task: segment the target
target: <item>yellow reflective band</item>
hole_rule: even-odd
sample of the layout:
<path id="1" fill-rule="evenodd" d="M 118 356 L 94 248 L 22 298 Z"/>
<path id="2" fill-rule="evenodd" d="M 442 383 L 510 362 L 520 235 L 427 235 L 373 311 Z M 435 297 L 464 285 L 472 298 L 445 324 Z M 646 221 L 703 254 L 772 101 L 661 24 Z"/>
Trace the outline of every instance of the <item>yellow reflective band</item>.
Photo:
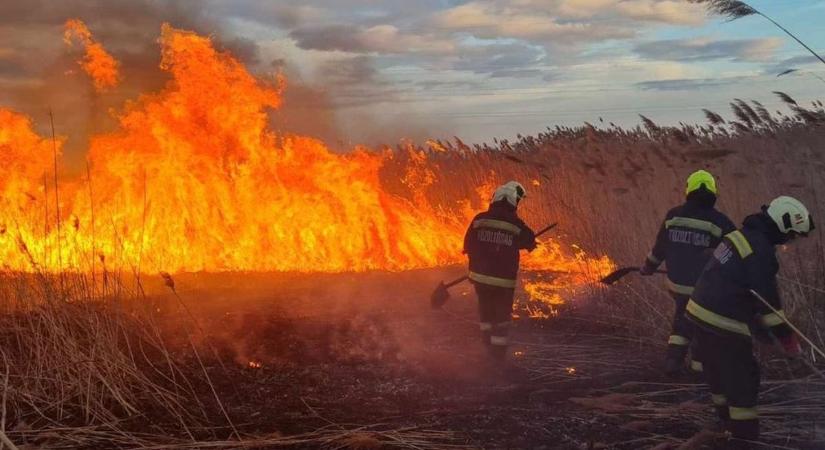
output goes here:
<path id="1" fill-rule="evenodd" d="M 699 361 L 691 360 L 690 365 L 691 370 L 695 372 L 703 372 L 703 363 Z"/>
<path id="2" fill-rule="evenodd" d="M 694 287 L 690 286 L 683 285 L 677 284 L 669 280 L 667 281 L 668 289 L 672 292 L 684 295 L 691 295 L 694 291 Z"/>
<path id="3" fill-rule="evenodd" d="M 493 324 L 491 323 L 483 322 L 481 323 L 480 324 L 480 330 L 483 331 L 487 331 L 492 330 L 493 326 Z"/>
<path id="4" fill-rule="evenodd" d="M 650 262 L 655 265 L 658 265 L 662 263 L 662 261 L 655 257 L 652 252 L 648 254 L 647 259 Z"/>
<path id="5" fill-rule="evenodd" d="M 717 394 L 712 394 L 711 397 L 712 403 L 717 406 L 723 406 L 727 405 L 727 398 L 725 395 Z"/>
<path id="6" fill-rule="evenodd" d="M 702 220 L 684 217 L 675 217 L 665 222 L 666 228 L 675 227 L 680 227 L 707 232 L 718 238 L 722 236 L 722 229 L 711 222 Z"/>
<path id="7" fill-rule="evenodd" d="M 741 258 L 743 259 L 749 256 L 754 252 L 750 244 L 745 237 L 741 232 L 737 230 L 728 234 L 726 236 L 736 248 Z"/>
<path id="8" fill-rule="evenodd" d="M 668 340 L 668 344 L 672 345 L 685 346 L 689 345 L 690 344 L 690 340 L 682 336 L 676 335 L 671 335 Z"/>
<path id="9" fill-rule="evenodd" d="M 762 324 L 768 327 L 773 327 L 782 324 L 786 322 L 785 318 L 786 318 L 785 314 L 783 310 L 779 310 L 778 313 L 772 313 L 774 312 L 768 314 L 762 315 L 761 320 Z"/>
<path id="10" fill-rule="evenodd" d="M 492 219 L 478 219 L 473 222 L 473 228 L 491 228 L 506 231 L 518 235 L 521 233 L 521 228 L 514 224 L 504 221 Z"/>
<path id="11" fill-rule="evenodd" d="M 508 338 L 505 336 L 491 336 L 490 341 L 491 345 L 502 346 L 507 346 L 509 342 Z"/>
<path id="12" fill-rule="evenodd" d="M 470 272 L 468 276 L 470 280 L 483 284 L 500 287 L 509 288 L 516 288 L 516 279 L 509 279 L 494 277 L 473 272 Z"/>
<path id="13" fill-rule="evenodd" d="M 731 420 L 737 420 L 741 421 L 754 420 L 758 418 L 758 413 L 756 408 L 745 408 L 729 406 L 729 413 Z"/>
<path id="14" fill-rule="evenodd" d="M 751 336 L 749 328 L 747 324 L 736 320 L 725 317 L 703 307 L 691 299 L 688 304 L 686 310 L 697 319 L 721 329 L 743 335 L 747 336 Z"/>

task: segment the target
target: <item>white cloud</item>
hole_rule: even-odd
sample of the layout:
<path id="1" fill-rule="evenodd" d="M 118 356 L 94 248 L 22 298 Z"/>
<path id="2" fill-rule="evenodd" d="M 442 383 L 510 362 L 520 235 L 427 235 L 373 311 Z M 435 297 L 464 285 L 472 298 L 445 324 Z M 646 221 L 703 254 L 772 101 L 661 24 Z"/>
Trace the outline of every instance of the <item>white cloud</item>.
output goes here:
<path id="1" fill-rule="evenodd" d="M 684 0 L 677 1 L 673 0 L 627 0 L 625 1 L 615 2 L 616 11 L 620 14 L 633 19 L 677 25 L 699 25 L 703 23 L 706 17 L 705 9 L 698 5 L 689 3 Z"/>
<path id="2" fill-rule="evenodd" d="M 644 42 L 636 45 L 635 50 L 639 55 L 648 59 L 690 62 L 696 62 L 727 59 L 732 60 L 752 62 L 764 62 L 772 60 L 776 53 L 783 45 L 783 41 L 778 38 L 740 39 L 714 39 L 706 37 L 698 37 L 689 39 L 678 39 Z"/>

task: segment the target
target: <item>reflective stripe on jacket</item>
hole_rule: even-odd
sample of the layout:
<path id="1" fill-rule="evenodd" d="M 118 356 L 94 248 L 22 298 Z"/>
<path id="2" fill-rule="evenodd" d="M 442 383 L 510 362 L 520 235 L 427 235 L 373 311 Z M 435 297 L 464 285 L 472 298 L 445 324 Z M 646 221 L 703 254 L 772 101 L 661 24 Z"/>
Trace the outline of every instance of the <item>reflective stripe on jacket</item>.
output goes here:
<path id="1" fill-rule="evenodd" d="M 531 250 L 535 248 L 536 244 L 534 232 L 517 216 L 515 207 L 504 201 L 492 203 L 488 210 L 477 215 L 470 224 L 465 235 L 464 244 L 464 251 L 469 257 L 469 277 L 473 282 L 508 288 L 515 288 L 519 264 L 519 251 L 523 249 Z"/>
<path id="2" fill-rule="evenodd" d="M 720 243 L 723 235 L 735 230 L 735 226 L 724 214 L 713 208 L 712 204 L 704 204 L 690 198 L 686 203 L 669 211 L 659 230 L 655 243 L 645 263 L 655 268 L 663 262 L 667 264 L 668 280 L 668 289 L 675 294 L 691 295 L 703 268 L 710 258 L 712 250 Z"/>
<path id="3" fill-rule="evenodd" d="M 742 229 L 727 234 L 713 253 L 713 257 L 707 265 L 697 284 L 686 313 L 689 318 L 700 325 L 721 333 L 749 337 L 755 327 L 768 328 L 779 337 L 789 334 L 792 330 L 783 322 L 784 315 L 777 287 L 776 276 L 779 268 L 772 235 L 779 232 L 771 220 L 762 215 L 755 215 L 747 218 Z M 752 288 L 771 304 L 779 313 L 774 312 L 751 294 Z"/>

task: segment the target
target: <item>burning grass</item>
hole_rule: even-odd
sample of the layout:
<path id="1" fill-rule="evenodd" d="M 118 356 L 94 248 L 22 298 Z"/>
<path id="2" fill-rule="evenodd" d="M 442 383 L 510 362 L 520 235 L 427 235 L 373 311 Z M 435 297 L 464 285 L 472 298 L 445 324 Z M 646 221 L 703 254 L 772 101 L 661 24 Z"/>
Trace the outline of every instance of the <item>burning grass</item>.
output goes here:
<path id="1" fill-rule="evenodd" d="M 641 350 L 662 345 L 670 319 L 671 300 L 658 281 L 630 279 L 607 294 L 593 283 L 618 263 L 634 264 L 644 257 L 665 210 L 681 200 L 682 178 L 697 167 L 709 168 L 720 179 L 722 209 L 738 220 L 775 195 L 788 193 L 804 199 L 812 211 L 825 211 L 823 138 L 825 115 L 821 101 L 807 107 L 781 94 L 791 113 L 770 113 L 762 104 L 733 101 L 734 121 L 707 110 L 708 125 L 665 127 L 646 117 L 637 129 L 592 126 L 549 129 L 541 135 L 471 147 L 459 140 L 337 155 L 312 138 L 277 134 L 267 128 L 267 111 L 278 106 L 283 80 L 258 80 L 230 55 L 216 51 L 207 38 L 165 26 L 161 39 L 164 68 L 173 78 L 164 90 L 143 97 L 119 113 L 119 129 L 92 139 L 87 176 L 50 183 L 60 143 L 37 136 L 27 118 L 0 108 L 0 257 L 5 265 L 0 285 L 0 349 L 3 359 L 3 413 L 0 429 L 10 440 L 48 448 L 85 447 L 204 448 L 304 445 L 442 447 L 462 441 L 453 434 L 419 428 L 328 423 L 317 413 L 321 426 L 287 435 L 247 435 L 224 403 L 217 378 L 231 379 L 233 374 L 178 293 L 174 280 L 182 271 L 253 271 L 346 272 L 395 271 L 460 263 L 461 235 L 468 219 L 485 205 L 493 186 L 508 179 L 521 179 L 531 187 L 522 212 L 530 225 L 560 222 L 559 233 L 525 261 L 524 287 L 519 291 L 520 312 L 542 324 L 579 321 L 584 310 L 588 320 L 610 329 L 613 338 L 586 346 L 546 342 L 532 344 L 518 354 L 533 382 L 543 387 L 636 376 L 647 360 Z M 822 347 L 822 308 L 825 247 L 818 235 L 781 254 L 788 314 Z M 178 335 L 170 337 L 157 324 L 144 289 L 147 275 L 169 270 L 164 283 L 173 290 Z M 610 397 L 628 400 L 625 413 L 650 419 L 659 405 L 633 406 L 638 397 Z M 266 372 L 271 363 L 258 354 L 242 357 L 243 371 Z M 356 351 L 344 363 L 390 359 L 396 352 Z M 618 447 L 677 440 L 663 434 L 641 438 L 636 434 Z M 686 407 L 673 417 L 695 424 L 705 415 Z M 817 392 L 793 406 L 811 412 L 822 397 Z M 367 327 L 377 343 L 390 329 Z M 683 393 L 699 396 L 698 387 L 672 387 Z M 319 274 L 314 288 L 294 295 L 318 296 Z M 771 424 L 767 435 L 777 439 L 782 429 Z M 352 344 L 347 333 L 336 351 Z M 354 289 L 360 297 L 376 295 Z"/>

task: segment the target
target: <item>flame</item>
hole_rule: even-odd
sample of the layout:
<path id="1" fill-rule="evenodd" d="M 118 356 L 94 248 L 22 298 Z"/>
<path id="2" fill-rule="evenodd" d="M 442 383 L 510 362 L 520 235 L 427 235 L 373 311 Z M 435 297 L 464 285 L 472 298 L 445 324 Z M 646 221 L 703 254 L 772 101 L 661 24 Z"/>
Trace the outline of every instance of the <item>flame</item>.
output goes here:
<path id="1" fill-rule="evenodd" d="M 71 19 L 64 24 L 64 42 L 71 47 L 75 41 L 79 42 L 85 51 L 84 60 L 77 62 L 92 79 L 97 92 L 104 92 L 116 86 L 119 82 L 119 63 L 107 52 L 103 46 L 94 40 L 90 31 L 83 21 Z"/>
<path id="2" fill-rule="evenodd" d="M 53 176 L 51 142 L 38 137 L 26 117 L 0 109 L 0 203 L 0 228 L 9 232 L 0 233 L 0 260 L 14 270 L 96 270 L 94 265 L 155 273 L 162 271 L 168 287 L 175 288 L 170 273 L 186 271 L 285 271 L 328 272 L 408 269 L 462 263 L 461 244 L 468 220 L 488 202 L 497 181 L 493 171 L 477 189 L 478 198 L 462 200 L 448 208 L 432 204 L 423 193 L 439 176 L 427 153 L 411 149 L 401 183 L 412 195 L 390 194 L 381 178 L 381 170 L 394 154 L 358 148 L 348 154 L 335 154 L 314 138 L 272 132 L 268 125 L 267 111 L 279 107 L 284 80 L 277 75 L 264 79 L 255 78 L 230 54 L 217 51 L 209 38 L 163 25 L 161 32 L 161 66 L 172 78 L 164 89 L 130 102 L 116 117 L 119 125 L 114 132 L 93 136 L 88 154 L 89 173 L 78 179 L 60 181 L 60 233 L 54 225 L 57 210 L 43 177 Z M 609 272 L 610 259 L 589 257 L 576 249 L 569 250 L 549 239 L 525 261 L 525 268 L 556 277 L 525 286 L 532 296 L 551 295 L 592 280 L 593 273 Z M 98 87 L 113 86 L 117 79 L 116 61 L 97 56 L 107 55 L 80 21 L 67 21 L 67 38 L 76 38 L 86 46 L 87 56 L 83 63 Z"/>
<path id="3" fill-rule="evenodd" d="M 531 302 L 541 305 L 525 305 L 528 315 L 533 318 L 548 318 L 557 315 L 557 307 L 565 303 L 565 298 L 570 298 L 582 293 L 584 289 L 597 285 L 598 281 L 616 268 L 615 263 L 607 256 L 591 257 L 582 249 L 574 244 L 567 249 L 558 242 L 553 240 L 544 240 L 538 248 L 524 258 L 523 266 L 527 271 L 532 272 L 532 277 L 523 283 L 523 287 Z"/>

